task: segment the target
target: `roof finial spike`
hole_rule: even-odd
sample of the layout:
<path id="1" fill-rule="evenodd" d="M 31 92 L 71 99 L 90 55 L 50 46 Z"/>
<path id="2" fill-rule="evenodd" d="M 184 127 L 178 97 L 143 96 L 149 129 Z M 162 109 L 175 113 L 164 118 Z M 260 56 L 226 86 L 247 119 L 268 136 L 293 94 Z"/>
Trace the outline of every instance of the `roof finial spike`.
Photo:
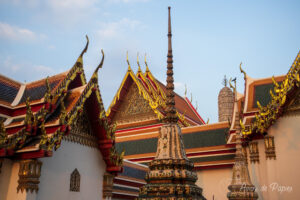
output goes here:
<path id="1" fill-rule="evenodd" d="M 137 61 L 138 69 L 138 73 L 141 73 L 142 72 L 139 61 L 139 53 L 137 51 Z"/>
<path id="2" fill-rule="evenodd" d="M 242 66 L 242 61 L 239 66 L 241 73 L 245 74 L 244 75 L 244 79 L 246 80 L 247 75 L 245 71 L 243 70 L 241 66 Z"/>
<path id="3" fill-rule="evenodd" d="M 101 49 L 102 57 L 101 61 L 95 70 L 92 76 L 92 80 L 94 78 L 98 78 L 98 71 L 101 67 L 102 68 L 104 60 L 104 53 L 103 49 Z"/>
<path id="4" fill-rule="evenodd" d="M 146 72 L 147 72 L 151 71 L 149 70 L 146 58 L 146 52 L 145 55 L 145 62 L 146 68 Z"/>
<path id="5" fill-rule="evenodd" d="M 86 53 L 86 52 L 88 48 L 89 43 L 89 39 L 87 35 L 86 36 L 87 42 L 85 47 L 78 58 L 77 61 L 78 62 L 82 64 L 83 63 L 82 58 L 83 54 Z"/>
<path id="6" fill-rule="evenodd" d="M 131 71 L 131 69 L 128 57 L 128 50 L 126 54 L 126 59 L 128 66 L 128 71 Z"/>
<path id="7" fill-rule="evenodd" d="M 185 90 L 184 95 L 186 98 L 187 92 L 187 85 L 185 83 Z"/>
<path id="8" fill-rule="evenodd" d="M 174 97 L 174 88 L 173 69 L 173 62 L 172 47 L 171 36 L 172 38 L 171 27 L 171 22 L 170 7 L 168 7 L 168 45 L 167 64 L 167 87 L 166 85 L 167 92 L 167 103 L 166 101 L 167 109 L 166 117 L 165 119 L 166 123 L 177 123 L 178 119 L 178 117 L 176 114 L 175 102 Z"/>

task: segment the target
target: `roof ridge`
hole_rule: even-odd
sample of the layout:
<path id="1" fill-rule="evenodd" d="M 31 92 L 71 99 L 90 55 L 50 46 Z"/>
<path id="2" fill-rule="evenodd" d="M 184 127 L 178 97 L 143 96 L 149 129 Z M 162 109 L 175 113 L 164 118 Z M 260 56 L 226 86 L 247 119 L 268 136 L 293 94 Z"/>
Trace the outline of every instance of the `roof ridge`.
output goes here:
<path id="1" fill-rule="evenodd" d="M 67 74 L 69 74 L 67 73 L 71 70 L 68 70 L 57 74 L 51 75 L 53 76 L 49 76 L 45 78 L 44 78 L 29 82 L 24 83 L 25 86 L 27 86 L 31 84 L 38 83 L 36 82 L 45 81 L 48 77 L 48 79 L 62 75 Z"/>
<path id="2" fill-rule="evenodd" d="M 24 84 L 18 81 L 8 77 L 0 73 L 0 81 L 2 78 L 5 79 L 7 81 L 11 81 L 15 83 L 16 84 L 22 85 Z"/>

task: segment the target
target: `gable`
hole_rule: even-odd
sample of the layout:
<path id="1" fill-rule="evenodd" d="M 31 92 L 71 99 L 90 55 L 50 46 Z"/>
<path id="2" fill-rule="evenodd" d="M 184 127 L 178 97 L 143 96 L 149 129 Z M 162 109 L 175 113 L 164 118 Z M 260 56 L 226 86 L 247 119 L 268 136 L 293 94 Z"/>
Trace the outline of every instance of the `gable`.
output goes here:
<path id="1" fill-rule="evenodd" d="M 148 120 L 157 118 L 154 112 L 149 105 L 149 103 L 143 98 L 142 94 L 140 94 L 137 86 L 134 82 L 129 88 L 128 92 L 124 98 L 118 110 L 114 116 L 113 121 L 118 124 L 130 123 L 135 122 Z"/>
<path id="2" fill-rule="evenodd" d="M 93 147 L 97 147 L 98 145 L 97 141 L 97 137 L 93 132 L 90 125 L 88 117 L 86 112 L 86 108 L 85 108 L 72 123 L 71 126 L 71 131 L 69 135 L 65 136 L 64 135 L 64 139 L 70 141 L 84 145 Z"/>

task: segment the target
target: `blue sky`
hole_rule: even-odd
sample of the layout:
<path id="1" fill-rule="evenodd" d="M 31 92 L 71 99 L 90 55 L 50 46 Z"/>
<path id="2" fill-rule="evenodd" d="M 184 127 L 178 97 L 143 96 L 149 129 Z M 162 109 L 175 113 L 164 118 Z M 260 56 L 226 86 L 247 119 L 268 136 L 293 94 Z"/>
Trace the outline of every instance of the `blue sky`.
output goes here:
<path id="1" fill-rule="evenodd" d="M 139 51 L 141 61 L 147 52 L 147 60 L 151 71 L 159 80 L 164 81 L 166 77 L 167 31 L 167 7 L 171 5 L 173 44 L 175 89 L 179 94 L 184 95 L 184 84 L 188 89 L 188 98 L 192 92 L 194 105 L 198 104 L 198 111 L 205 121 L 209 118 L 211 122 L 217 122 L 217 98 L 219 90 L 223 87 L 221 83 L 224 76 L 237 78 L 238 92 L 243 92 L 244 81 L 238 67 L 242 60 L 244 69 L 248 75 L 254 78 L 260 78 L 286 74 L 300 48 L 300 28 L 299 24 L 300 14 L 300 1 L 240 1 L 236 0 L 218 1 L 124 0 L 16 0 L 0 0 L 0 73 L 12 78 L 21 82 L 29 82 L 70 69 L 73 65 L 85 44 L 85 34 L 90 37 L 90 45 L 87 53 L 84 57 L 84 67 L 88 80 L 94 69 L 101 60 L 100 50 L 104 48 L 105 56 L 104 66 L 99 73 L 99 83 L 105 107 L 108 107 L 120 84 L 127 69 L 126 58 L 126 51 L 129 51 L 129 59 L 133 70 L 137 71 L 136 56 Z"/>

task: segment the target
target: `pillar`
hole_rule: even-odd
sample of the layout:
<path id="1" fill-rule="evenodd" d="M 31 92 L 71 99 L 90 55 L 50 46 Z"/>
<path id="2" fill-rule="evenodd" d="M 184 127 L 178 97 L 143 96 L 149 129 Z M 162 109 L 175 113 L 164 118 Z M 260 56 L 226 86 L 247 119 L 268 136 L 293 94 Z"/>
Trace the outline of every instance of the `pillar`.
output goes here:
<path id="1" fill-rule="evenodd" d="M 109 173 L 105 173 L 103 179 L 103 199 L 107 200 L 111 200 L 112 198 L 113 185 L 113 181 L 115 176 Z"/>

